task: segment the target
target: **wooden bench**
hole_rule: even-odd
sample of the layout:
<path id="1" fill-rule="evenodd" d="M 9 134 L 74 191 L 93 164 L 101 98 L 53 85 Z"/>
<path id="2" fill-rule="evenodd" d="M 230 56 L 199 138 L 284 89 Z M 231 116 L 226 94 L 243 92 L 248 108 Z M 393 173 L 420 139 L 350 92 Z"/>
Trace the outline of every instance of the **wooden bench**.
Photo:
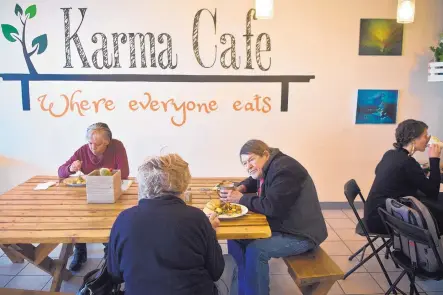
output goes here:
<path id="1" fill-rule="evenodd" d="M 1 288 L 0 289 L 0 295 L 75 295 L 71 293 L 69 293 L 51 292 L 43 291 L 23 290 L 19 289 Z"/>
<path id="2" fill-rule="evenodd" d="M 300 255 L 287 257 L 283 259 L 288 267 L 288 271 L 291 276 L 304 295 L 322 295 L 328 293 L 334 283 L 338 280 L 343 279 L 344 275 L 343 271 L 336 264 L 320 246 L 317 250 Z"/>

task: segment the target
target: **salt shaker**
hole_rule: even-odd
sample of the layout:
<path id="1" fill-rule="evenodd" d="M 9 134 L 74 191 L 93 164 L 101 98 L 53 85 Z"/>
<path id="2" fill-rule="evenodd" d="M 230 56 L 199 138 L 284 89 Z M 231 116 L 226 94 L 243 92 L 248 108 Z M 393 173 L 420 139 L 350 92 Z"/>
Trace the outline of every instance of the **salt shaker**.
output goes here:
<path id="1" fill-rule="evenodd" d="M 191 188 L 189 188 L 185 191 L 184 195 L 184 199 L 185 203 L 189 204 L 192 203 L 192 195 Z"/>

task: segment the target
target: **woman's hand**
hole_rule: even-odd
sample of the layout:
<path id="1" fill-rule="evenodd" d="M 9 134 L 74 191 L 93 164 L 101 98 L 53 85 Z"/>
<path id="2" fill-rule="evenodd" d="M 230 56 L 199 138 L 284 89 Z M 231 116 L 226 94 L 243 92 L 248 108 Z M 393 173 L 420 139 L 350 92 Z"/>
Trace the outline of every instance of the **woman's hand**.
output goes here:
<path id="1" fill-rule="evenodd" d="M 81 170 L 82 161 L 77 160 L 73 162 L 69 167 L 69 171 L 75 173 Z"/>
<path id="2" fill-rule="evenodd" d="M 217 212 L 216 214 L 215 212 L 213 213 L 212 214 L 208 216 L 210 222 L 213 229 L 216 230 L 220 225 L 220 220 L 218 218 Z"/>
<path id="3" fill-rule="evenodd" d="M 220 191 L 220 198 L 223 202 L 238 203 L 243 195 L 240 191 L 236 190 L 232 190 L 222 189 Z"/>
<path id="4" fill-rule="evenodd" d="M 441 154 L 441 149 L 440 145 L 436 144 L 431 144 L 431 146 L 429 148 L 429 158 L 440 158 Z"/>

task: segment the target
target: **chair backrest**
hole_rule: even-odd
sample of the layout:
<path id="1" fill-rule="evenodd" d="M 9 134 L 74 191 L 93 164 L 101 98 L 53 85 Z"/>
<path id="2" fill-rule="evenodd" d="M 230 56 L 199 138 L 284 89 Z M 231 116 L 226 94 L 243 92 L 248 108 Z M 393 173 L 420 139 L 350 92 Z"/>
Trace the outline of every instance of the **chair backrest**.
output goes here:
<path id="1" fill-rule="evenodd" d="M 395 250 L 402 252 L 405 256 L 409 258 L 412 267 L 418 268 L 430 272 L 434 272 L 443 270 L 443 263 L 439 252 L 437 248 L 442 246 L 436 244 L 436 242 L 432 236 L 431 232 L 427 229 L 426 224 L 421 221 L 418 213 L 416 213 L 414 209 L 410 208 L 406 214 L 400 213 L 395 210 L 399 208 L 396 204 L 396 209 L 391 212 L 387 212 L 391 209 L 389 208 L 386 210 L 382 208 L 378 208 L 379 213 L 393 242 L 394 251 Z M 408 216 L 407 220 L 403 220 L 405 215 Z"/>
<path id="2" fill-rule="evenodd" d="M 354 203 L 357 196 L 361 196 L 360 197 L 362 201 L 364 205 L 365 204 L 365 200 L 357 183 L 354 179 L 351 179 L 345 184 L 344 189 L 344 193 L 352 210 L 358 221 L 358 223 L 361 228 L 366 236 L 369 237 L 369 233 L 365 225 L 365 224 L 359 215 Z"/>
<path id="3" fill-rule="evenodd" d="M 346 183 L 344 187 L 344 193 L 351 207 L 354 207 L 354 203 L 357 196 L 360 196 L 361 201 L 365 204 L 365 200 L 357 183 L 354 179 L 352 179 L 347 182 Z"/>

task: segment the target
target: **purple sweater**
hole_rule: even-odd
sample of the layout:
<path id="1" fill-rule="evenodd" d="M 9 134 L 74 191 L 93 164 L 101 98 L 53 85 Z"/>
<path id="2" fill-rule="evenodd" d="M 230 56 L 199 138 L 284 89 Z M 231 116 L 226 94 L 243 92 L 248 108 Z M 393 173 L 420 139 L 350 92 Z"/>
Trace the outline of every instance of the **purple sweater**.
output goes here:
<path id="1" fill-rule="evenodd" d="M 101 159 L 94 155 L 87 144 L 80 147 L 68 161 L 59 167 L 58 174 L 60 178 L 66 178 L 73 174 L 69 169 L 70 165 L 75 161 L 78 160 L 82 161 L 82 165 L 81 170 L 84 174 L 88 174 L 94 170 L 102 168 L 117 169 L 121 170 L 121 175 L 122 179 L 127 179 L 129 174 L 129 166 L 126 151 L 124 145 L 118 140 L 112 139 Z"/>

